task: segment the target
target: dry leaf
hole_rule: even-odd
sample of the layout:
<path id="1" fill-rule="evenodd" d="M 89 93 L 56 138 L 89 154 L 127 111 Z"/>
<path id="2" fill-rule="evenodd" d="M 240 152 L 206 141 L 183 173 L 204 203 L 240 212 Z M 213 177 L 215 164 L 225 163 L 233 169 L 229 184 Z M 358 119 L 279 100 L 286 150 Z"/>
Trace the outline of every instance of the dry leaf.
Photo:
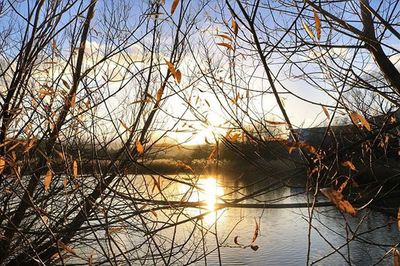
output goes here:
<path id="1" fill-rule="evenodd" d="M 259 246 L 257 245 L 250 245 L 250 248 L 255 251 L 257 251 L 259 248 Z"/>
<path id="2" fill-rule="evenodd" d="M 252 243 L 254 243 L 258 236 L 259 232 L 259 225 L 256 219 L 255 220 L 255 228 L 252 239 Z"/>
<path id="3" fill-rule="evenodd" d="M 239 34 L 238 33 L 238 26 L 235 19 L 233 17 L 232 22 L 232 26 L 231 24 L 232 28 L 232 29 L 235 35 Z"/>
<path id="4" fill-rule="evenodd" d="M 327 108 L 324 106 L 322 106 L 322 108 L 328 120 L 330 120 L 330 115 Z"/>
<path id="5" fill-rule="evenodd" d="M 124 128 L 125 130 L 130 131 L 130 128 L 126 125 L 128 124 L 124 123 L 120 118 L 119 120 L 121 124 Z"/>
<path id="6" fill-rule="evenodd" d="M 364 127 L 369 131 L 371 131 L 371 127 L 369 123 L 365 118 L 365 117 L 360 114 L 359 114 L 356 112 L 351 112 L 350 115 L 352 122 L 358 126 L 362 127 L 360 128 Z"/>
<path id="7" fill-rule="evenodd" d="M 44 180 L 44 187 L 45 191 L 47 191 L 51 183 L 52 177 L 53 175 L 51 170 L 49 169 L 46 174 Z"/>
<path id="8" fill-rule="evenodd" d="M 180 71 L 178 70 L 176 70 L 175 66 L 170 62 L 164 59 L 168 67 L 168 69 L 171 73 L 177 82 L 178 83 L 180 83 L 182 75 Z"/>
<path id="9" fill-rule="evenodd" d="M 218 151 L 217 146 L 215 146 L 208 157 L 209 162 L 210 161 L 215 159 L 217 155 Z"/>
<path id="10" fill-rule="evenodd" d="M 346 177 L 346 179 L 341 185 L 337 191 L 341 193 L 345 188 L 347 186 L 348 182 L 350 179 L 349 177 Z"/>
<path id="11" fill-rule="evenodd" d="M 75 107 L 76 98 L 76 94 L 74 94 L 76 93 L 72 94 L 70 102 L 71 109 L 74 109 Z"/>
<path id="12" fill-rule="evenodd" d="M 234 134 L 231 138 L 230 136 L 230 141 L 235 142 L 237 141 L 241 134 L 239 133 Z"/>
<path id="13" fill-rule="evenodd" d="M 67 89 L 70 89 L 70 85 L 69 84 L 66 80 L 62 79 L 62 81 L 64 85 Z"/>
<path id="14" fill-rule="evenodd" d="M 321 193 L 328 198 L 331 202 L 335 204 L 338 209 L 342 211 L 350 214 L 354 217 L 357 213 L 357 212 L 351 204 L 346 200 L 344 198 L 341 192 L 339 192 L 331 188 L 322 188 L 324 189 L 320 189 Z"/>
<path id="15" fill-rule="evenodd" d="M 2 156 L 0 156 L 0 174 L 3 172 L 6 164 L 5 158 Z"/>
<path id="16" fill-rule="evenodd" d="M 317 39 L 320 40 L 321 34 L 321 23 L 320 19 L 316 10 L 313 10 L 314 14 L 315 26 L 317 35 Z"/>
<path id="17" fill-rule="evenodd" d="M 220 37 L 229 41 L 232 42 L 233 40 L 231 37 L 225 34 L 217 34 L 214 36 L 219 37 Z"/>
<path id="18" fill-rule="evenodd" d="M 59 239 L 58 244 L 58 246 L 67 252 L 73 255 L 76 255 L 76 253 L 72 248 L 65 244 L 61 241 Z"/>
<path id="19" fill-rule="evenodd" d="M 72 174 L 74 178 L 77 178 L 78 174 L 78 165 L 76 160 L 74 160 L 72 166 Z"/>
<path id="20" fill-rule="evenodd" d="M 190 170 L 188 171 L 194 172 L 193 168 L 190 166 L 180 161 L 179 160 L 176 164 L 177 167 L 182 168 L 185 170 Z"/>
<path id="21" fill-rule="evenodd" d="M 397 248 L 393 248 L 393 252 L 394 266 L 400 266 L 400 253 L 398 249 Z"/>
<path id="22" fill-rule="evenodd" d="M 224 42 L 220 43 L 217 43 L 217 45 L 225 47 L 229 50 L 233 50 L 233 48 L 230 44 L 226 43 L 222 43 Z"/>
<path id="23" fill-rule="evenodd" d="M 400 208 L 398 209 L 397 218 L 397 223 L 398 229 L 400 232 Z"/>
<path id="24" fill-rule="evenodd" d="M 181 82 L 182 75 L 180 70 L 179 69 L 176 71 L 175 78 L 178 84 Z"/>
<path id="25" fill-rule="evenodd" d="M 264 121 L 272 125 L 287 125 L 287 122 L 281 121 L 276 121 L 266 120 Z"/>
<path id="26" fill-rule="evenodd" d="M 354 165 L 351 161 L 344 161 L 346 162 L 342 162 L 342 166 L 349 168 L 350 170 L 357 171 L 356 167 Z"/>
<path id="27" fill-rule="evenodd" d="M 144 152 L 144 148 L 142 144 L 139 139 L 138 139 L 135 144 L 136 145 L 136 149 L 139 155 L 143 154 Z"/>
<path id="28" fill-rule="evenodd" d="M 171 15 L 173 15 L 174 11 L 175 13 L 176 8 L 179 3 L 179 0 L 174 0 L 171 7 Z"/>
<path id="29" fill-rule="evenodd" d="M 160 102 L 164 91 L 164 87 L 160 87 L 157 91 L 156 98 L 156 102 Z"/>
<path id="30" fill-rule="evenodd" d="M 315 38 L 315 36 L 313 32 L 309 26 L 308 26 L 306 22 L 303 22 L 303 25 L 308 35 L 313 39 Z"/>

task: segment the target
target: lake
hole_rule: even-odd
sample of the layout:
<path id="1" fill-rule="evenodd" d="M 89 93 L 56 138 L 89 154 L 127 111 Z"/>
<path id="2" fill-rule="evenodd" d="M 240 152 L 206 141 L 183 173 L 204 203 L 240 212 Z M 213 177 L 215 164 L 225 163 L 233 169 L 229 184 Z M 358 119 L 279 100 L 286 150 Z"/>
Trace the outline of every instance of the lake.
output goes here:
<path id="1" fill-rule="evenodd" d="M 309 208 L 303 208 L 225 208 L 216 210 L 216 204 L 241 198 L 254 192 L 254 197 L 239 202 L 243 204 L 253 203 L 262 204 L 292 203 L 307 202 L 306 195 L 301 187 L 292 187 L 284 186 L 279 182 L 264 181 L 244 183 L 240 180 L 232 181 L 227 178 L 210 176 L 173 176 L 181 183 L 149 175 L 140 178 L 136 176 L 132 185 L 138 193 L 151 195 L 154 200 L 168 200 L 170 205 L 163 209 L 152 208 L 159 205 L 148 202 L 141 205 L 140 210 L 152 210 L 146 213 L 146 220 L 140 219 L 134 221 L 145 224 L 138 229 L 126 230 L 117 233 L 123 250 L 135 247 L 137 255 L 131 262 L 139 264 L 164 264 L 185 265 L 191 263 L 195 265 L 216 265 L 221 261 L 223 265 L 307 265 L 307 254 L 309 248 L 309 265 L 372 265 L 377 264 L 386 265 L 393 263 L 392 247 L 399 243 L 400 235 L 395 220 L 387 215 L 367 208 L 360 211 L 356 217 L 341 213 L 333 206 L 315 208 L 312 218 L 312 228 L 309 228 Z M 180 208 L 175 205 L 186 201 L 203 202 L 201 208 Z M 252 244 L 257 222 L 259 226 L 259 233 Z M 257 250 L 251 249 L 250 244 L 258 246 Z M 317 201 L 327 201 L 323 196 Z M 150 252 L 153 254 L 151 260 L 147 256 Z M 139 230 L 146 230 L 143 235 Z"/>

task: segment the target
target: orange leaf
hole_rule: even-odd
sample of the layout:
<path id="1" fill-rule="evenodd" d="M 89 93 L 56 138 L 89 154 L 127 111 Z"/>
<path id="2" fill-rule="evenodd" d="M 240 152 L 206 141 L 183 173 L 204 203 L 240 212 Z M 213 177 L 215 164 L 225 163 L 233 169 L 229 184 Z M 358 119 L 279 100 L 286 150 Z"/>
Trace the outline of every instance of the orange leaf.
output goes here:
<path id="1" fill-rule="evenodd" d="M 175 79 L 179 85 L 180 81 L 181 82 L 182 75 L 180 70 L 178 69 L 175 73 Z"/>
<path id="2" fill-rule="evenodd" d="M 348 177 L 346 177 L 346 181 L 343 182 L 339 188 L 338 191 L 339 192 L 341 193 L 345 188 L 347 185 L 350 178 Z"/>
<path id="3" fill-rule="evenodd" d="M 138 139 L 135 144 L 136 145 L 136 149 L 139 155 L 143 154 L 144 152 L 144 148 L 142 144 L 139 139 Z"/>
<path id="4" fill-rule="evenodd" d="M 176 70 L 175 66 L 170 62 L 164 59 L 168 67 L 168 69 L 171 73 L 177 82 L 178 83 L 180 83 L 182 75 L 180 71 L 181 70 Z"/>
<path id="5" fill-rule="evenodd" d="M 357 171 L 356 167 L 354 165 L 351 161 L 344 161 L 346 162 L 342 162 L 342 166 L 349 168 L 350 170 Z"/>
<path id="6" fill-rule="evenodd" d="M 171 15 L 173 15 L 174 11 L 175 13 L 176 8 L 179 3 L 179 0 L 174 0 L 171 7 Z"/>
<path id="7" fill-rule="evenodd" d="M 230 141 L 235 142 L 237 141 L 241 134 L 239 133 L 237 133 L 233 135 L 230 139 Z"/>
<path id="8" fill-rule="evenodd" d="M 225 47 L 229 50 L 233 50 L 233 48 L 230 44 L 226 43 L 217 43 L 217 45 Z"/>
<path id="9" fill-rule="evenodd" d="M 72 166 L 72 174 L 74 178 L 77 178 L 78 174 L 78 165 L 76 160 L 74 160 Z"/>
<path id="10" fill-rule="evenodd" d="M 53 175 L 51 170 L 49 169 L 46 174 L 44 180 L 44 187 L 45 191 L 47 191 L 51 183 L 52 177 Z"/>
<path id="11" fill-rule="evenodd" d="M 190 166 L 180 161 L 179 160 L 176 164 L 177 167 L 182 168 L 185 170 L 190 170 L 188 171 L 194 172 L 193 168 Z"/>
<path id="12" fill-rule="evenodd" d="M 315 26 L 317 35 L 317 39 L 320 40 L 321 34 L 321 23 L 320 19 L 316 10 L 313 10 L 314 16 Z"/>
<path id="13" fill-rule="evenodd" d="M 233 39 L 229 36 L 225 34 L 217 34 L 214 36 L 220 37 L 229 41 L 233 41 Z"/>
<path id="14" fill-rule="evenodd" d="M 160 102 L 164 91 L 164 87 L 160 87 L 157 92 L 156 97 L 156 102 Z"/>
<path id="15" fill-rule="evenodd" d="M 331 202 L 335 204 L 338 209 L 342 211 L 350 214 L 354 217 L 357 213 L 357 212 L 351 204 L 346 200 L 344 198 L 341 192 L 339 192 L 331 188 L 322 188 L 324 189 L 320 189 L 321 193 L 328 198 Z"/>
<path id="16" fill-rule="evenodd" d="M 359 114 L 356 112 L 351 112 L 350 115 L 352 122 L 358 126 L 364 127 L 369 131 L 371 131 L 371 127 L 369 123 L 365 118 L 365 117 L 360 114 Z"/>
<path id="17" fill-rule="evenodd" d="M 6 162 L 3 156 L 0 156 L 0 174 L 3 172 L 6 164 Z"/>
<path id="18" fill-rule="evenodd" d="M 233 17 L 232 22 L 232 26 L 231 24 L 232 28 L 232 29 L 235 35 L 239 34 L 238 33 L 238 26 L 235 19 Z"/>

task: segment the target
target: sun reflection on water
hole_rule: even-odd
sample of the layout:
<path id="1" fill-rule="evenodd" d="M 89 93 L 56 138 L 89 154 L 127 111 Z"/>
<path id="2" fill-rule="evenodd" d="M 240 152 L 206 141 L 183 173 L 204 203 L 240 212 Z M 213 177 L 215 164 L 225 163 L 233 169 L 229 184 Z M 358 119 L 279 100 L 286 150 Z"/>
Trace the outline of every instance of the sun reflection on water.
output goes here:
<path id="1" fill-rule="evenodd" d="M 218 198 L 224 195 L 224 188 L 220 185 L 215 177 L 210 176 L 206 178 L 200 178 L 196 184 L 196 188 L 193 189 L 189 198 L 189 201 L 194 202 L 204 202 L 206 206 L 203 206 L 209 213 L 203 216 L 203 221 L 208 224 L 211 224 L 215 222 L 217 217 L 216 205 L 219 201 Z M 204 213 L 204 209 L 199 208 L 197 213 L 199 214 Z"/>

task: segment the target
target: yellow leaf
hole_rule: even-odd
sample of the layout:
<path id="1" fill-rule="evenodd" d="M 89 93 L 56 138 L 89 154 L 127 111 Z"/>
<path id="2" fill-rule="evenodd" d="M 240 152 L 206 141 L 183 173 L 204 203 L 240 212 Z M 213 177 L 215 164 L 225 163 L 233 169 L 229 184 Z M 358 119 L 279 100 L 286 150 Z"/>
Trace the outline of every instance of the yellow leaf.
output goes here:
<path id="1" fill-rule="evenodd" d="M 317 35 L 317 39 L 320 40 L 321 34 L 321 23 L 320 19 L 316 10 L 313 10 L 314 14 L 315 26 Z"/>
<path id="2" fill-rule="evenodd" d="M 233 50 L 233 48 L 230 44 L 226 43 L 217 43 L 217 45 L 225 47 L 229 50 Z"/>
<path id="3" fill-rule="evenodd" d="M 265 120 L 266 122 L 272 125 L 287 125 L 287 123 L 283 121 L 277 121 Z"/>
<path id="4" fill-rule="evenodd" d="M 76 160 L 74 160 L 72 166 L 72 174 L 74 178 L 77 178 L 78 174 L 78 165 Z"/>
<path id="5" fill-rule="evenodd" d="M 51 170 L 49 169 L 46 174 L 44 180 L 44 187 L 45 191 L 47 191 L 51 183 L 52 177 L 53 175 Z"/>
<path id="6" fill-rule="evenodd" d="M 354 165 L 351 161 L 344 161 L 346 162 L 342 162 L 342 165 L 345 167 L 349 168 L 350 170 L 357 171 L 356 167 Z"/>
<path id="7" fill-rule="evenodd" d="M 220 37 L 229 41 L 233 41 L 233 39 L 229 36 L 225 34 L 217 34 L 214 36 Z"/>
<path id="8" fill-rule="evenodd" d="M 311 29 L 306 23 L 307 22 L 303 22 L 303 25 L 305 29 L 309 36 L 313 39 L 315 38 L 314 34 Z"/>
<path id="9" fill-rule="evenodd" d="M 136 149 L 139 155 L 143 154 L 144 152 L 144 148 L 142 144 L 139 139 L 138 139 L 135 144 L 136 145 Z"/>
<path id="10" fill-rule="evenodd" d="M 6 164 L 5 158 L 2 156 L 0 156 L 0 174 L 3 172 Z"/>
<path id="11" fill-rule="evenodd" d="M 175 13 L 176 8 L 179 3 L 179 0 L 174 0 L 171 7 L 171 15 L 173 15 L 174 11 Z"/>
<path id="12" fill-rule="evenodd" d="M 235 35 L 239 34 L 238 33 L 238 26 L 235 19 L 233 17 L 232 22 L 232 26 L 231 24 L 232 28 L 232 29 Z"/>
<path id="13" fill-rule="evenodd" d="M 356 112 L 351 112 L 350 115 L 352 122 L 358 126 L 363 127 L 364 127 L 369 131 L 371 131 L 371 127 L 369 123 L 365 118 L 365 117 L 360 114 L 359 114 Z"/>
<path id="14" fill-rule="evenodd" d="M 326 107 L 324 106 L 322 106 L 322 108 L 325 114 L 328 119 L 329 121 L 330 119 L 330 115 Z"/>
<path id="15" fill-rule="evenodd" d="M 328 198 L 331 202 L 335 204 L 338 209 L 342 211 L 350 214 L 354 217 L 357 213 L 357 212 L 351 204 L 346 200 L 344 198 L 341 192 L 339 192 L 331 188 L 322 188 L 324 189 L 320 189 L 321 193 Z"/>

